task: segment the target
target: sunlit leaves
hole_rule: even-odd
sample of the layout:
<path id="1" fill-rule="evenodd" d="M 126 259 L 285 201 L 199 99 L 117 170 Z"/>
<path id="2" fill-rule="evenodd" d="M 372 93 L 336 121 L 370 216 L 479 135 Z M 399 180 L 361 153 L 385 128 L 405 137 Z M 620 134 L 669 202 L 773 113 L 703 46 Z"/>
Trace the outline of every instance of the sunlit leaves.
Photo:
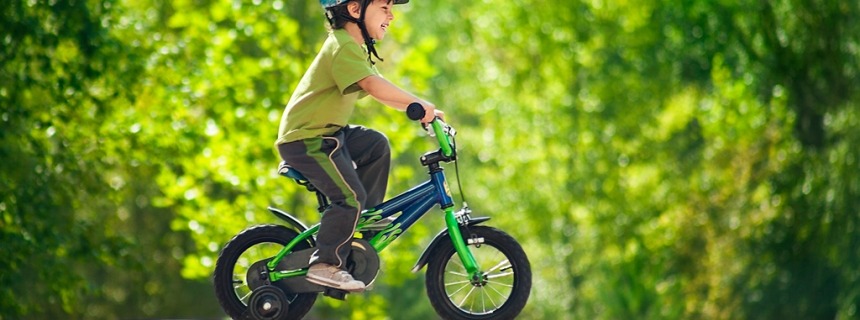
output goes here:
<path id="1" fill-rule="evenodd" d="M 460 174 L 469 205 L 523 243 L 532 263 L 537 288 L 523 316 L 534 318 L 855 318 L 860 300 L 860 254 L 858 120 L 858 4 L 854 2 L 630 1 L 479 1 L 455 3 L 416 0 L 396 8 L 390 35 L 378 46 L 385 61 L 377 65 L 388 79 L 436 103 L 459 130 Z M 273 204 L 312 224 L 319 219 L 314 198 L 297 184 L 274 173 L 278 160 L 273 144 L 282 108 L 325 36 L 323 13 L 315 1 L 23 1 L 4 6 L 0 44 L 0 147 L 0 227 L 4 257 L 0 307 L 12 317 L 88 317 L 219 316 L 210 293 L 209 276 L 221 245 L 245 226 L 276 221 L 264 208 Z M 385 268 L 374 291 L 345 303 L 323 300 L 314 312 L 320 317 L 431 318 L 420 277 L 407 271 L 440 224 L 434 211 L 382 254 Z M 353 122 L 379 129 L 389 137 L 395 157 L 389 196 L 427 178 L 416 159 L 432 146 L 429 139 L 399 113 L 367 98 L 360 102 Z M 456 192 L 453 166 L 445 168 Z"/>

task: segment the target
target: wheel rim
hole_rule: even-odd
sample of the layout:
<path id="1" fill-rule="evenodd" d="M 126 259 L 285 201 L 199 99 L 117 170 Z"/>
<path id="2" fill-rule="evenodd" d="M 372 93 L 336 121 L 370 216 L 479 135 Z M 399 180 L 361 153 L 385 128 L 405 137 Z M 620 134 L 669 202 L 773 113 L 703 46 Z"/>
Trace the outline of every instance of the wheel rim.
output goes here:
<path id="1" fill-rule="evenodd" d="M 461 311 L 473 315 L 483 315 L 491 313 L 501 308 L 510 297 L 513 291 L 515 279 L 515 270 L 510 262 L 509 258 L 496 248 L 488 244 L 484 244 L 480 246 L 470 246 L 469 248 L 479 265 L 485 269 L 482 279 L 475 281 L 471 280 L 468 272 L 456 254 L 451 255 L 446 263 L 443 281 L 445 291 L 451 303 Z"/>
<path id="2" fill-rule="evenodd" d="M 269 258 L 274 256 L 283 248 L 283 244 L 271 242 L 263 242 L 251 246 L 241 254 L 234 265 L 232 275 L 232 280 L 234 292 L 238 300 L 247 307 L 249 305 L 252 291 L 248 284 L 246 277 L 251 266 L 258 261 Z M 298 296 L 294 294 L 287 294 L 287 299 L 290 303 Z"/>

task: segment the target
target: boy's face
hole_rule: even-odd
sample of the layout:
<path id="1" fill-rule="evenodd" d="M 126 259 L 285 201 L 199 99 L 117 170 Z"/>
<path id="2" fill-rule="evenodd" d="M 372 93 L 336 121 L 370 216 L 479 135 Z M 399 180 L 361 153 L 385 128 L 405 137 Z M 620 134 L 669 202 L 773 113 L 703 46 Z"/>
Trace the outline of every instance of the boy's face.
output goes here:
<path id="1" fill-rule="evenodd" d="M 378 40 L 383 40 L 391 21 L 394 17 L 392 11 L 394 5 L 393 1 L 387 0 L 374 0 L 368 6 L 365 15 L 365 25 L 371 38 Z M 354 16 L 358 18 L 358 10 L 354 11 L 350 7 L 350 13 L 354 12 Z"/>

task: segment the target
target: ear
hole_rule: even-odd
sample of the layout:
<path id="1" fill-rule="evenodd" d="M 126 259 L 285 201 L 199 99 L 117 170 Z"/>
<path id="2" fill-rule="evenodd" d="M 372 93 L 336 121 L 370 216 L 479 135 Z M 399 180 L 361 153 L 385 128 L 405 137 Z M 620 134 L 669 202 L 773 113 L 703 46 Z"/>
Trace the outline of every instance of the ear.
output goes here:
<path id="1" fill-rule="evenodd" d="M 353 18 L 357 19 L 360 17 L 360 13 L 361 7 L 359 1 L 349 1 L 347 5 L 347 9 L 349 13 Z"/>

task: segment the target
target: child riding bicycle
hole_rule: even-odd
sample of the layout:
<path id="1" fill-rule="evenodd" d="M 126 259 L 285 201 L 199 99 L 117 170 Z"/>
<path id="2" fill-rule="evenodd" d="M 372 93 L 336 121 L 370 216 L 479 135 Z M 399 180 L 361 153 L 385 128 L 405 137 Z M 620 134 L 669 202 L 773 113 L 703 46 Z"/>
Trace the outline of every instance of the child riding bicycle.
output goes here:
<path id="1" fill-rule="evenodd" d="M 327 38 L 316 57 L 298 84 L 282 115 L 276 147 L 282 159 L 293 168 L 300 172 L 331 201 L 330 207 L 323 213 L 317 238 L 318 250 L 312 258 L 306 279 L 312 283 L 352 292 L 363 291 L 366 284 L 354 278 L 344 269 L 357 221 L 362 210 L 381 203 L 386 192 L 390 161 L 390 151 L 387 138 L 378 131 L 348 123 L 358 99 L 369 95 L 384 104 L 403 111 L 410 103 L 419 102 L 427 112 L 422 122 L 429 122 L 442 113 L 431 103 L 399 88 L 381 76 L 375 67 L 374 57 L 382 62 L 375 49 L 375 41 L 383 39 L 394 18 L 392 11 L 393 5 L 406 3 L 410 0 L 320 0 L 331 28 Z"/>

